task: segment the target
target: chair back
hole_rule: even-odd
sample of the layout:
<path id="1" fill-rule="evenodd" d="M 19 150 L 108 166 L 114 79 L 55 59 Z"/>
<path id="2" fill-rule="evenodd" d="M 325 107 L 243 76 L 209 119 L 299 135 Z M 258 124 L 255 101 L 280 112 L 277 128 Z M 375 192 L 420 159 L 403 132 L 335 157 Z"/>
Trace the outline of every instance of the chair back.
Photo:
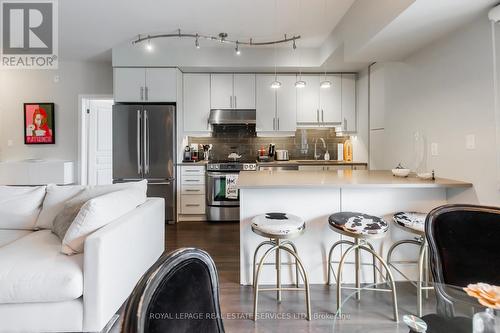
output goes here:
<path id="1" fill-rule="evenodd" d="M 471 205 L 445 205 L 432 210 L 426 218 L 425 231 L 430 253 L 431 269 L 434 281 L 438 283 L 435 288 L 438 298 L 438 312 L 447 315 L 453 315 L 453 309 L 449 296 L 444 288 L 439 288 L 439 284 L 446 284 L 455 286 L 464 287 L 471 283 L 483 282 L 500 286 L 500 208 Z"/>
<path id="2" fill-rule="evenodd" d="M 192 248 L 182 248 L 167 254 L 162 255 L 157 261 L 143 276 L 134 289 L 123 312 L 121 332 L 126 333 L 170 333 L 195 332 L 220 333 L 224 331 L 219 302 L 218 277 L 215 265 L 210 256 L 204 251 Z"/>

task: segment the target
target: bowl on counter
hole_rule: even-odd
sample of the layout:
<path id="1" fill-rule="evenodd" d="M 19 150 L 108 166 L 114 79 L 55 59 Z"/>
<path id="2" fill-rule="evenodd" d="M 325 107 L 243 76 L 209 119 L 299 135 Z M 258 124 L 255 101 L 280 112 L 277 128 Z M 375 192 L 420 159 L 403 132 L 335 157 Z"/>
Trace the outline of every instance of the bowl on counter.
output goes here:
<path id="1" fill-rule="evenodd" d="M 410 169 L 402 168 L 391 169 L 393 175 L 399 177 L 407 177 L 409 175 L 410 171 Z"/>

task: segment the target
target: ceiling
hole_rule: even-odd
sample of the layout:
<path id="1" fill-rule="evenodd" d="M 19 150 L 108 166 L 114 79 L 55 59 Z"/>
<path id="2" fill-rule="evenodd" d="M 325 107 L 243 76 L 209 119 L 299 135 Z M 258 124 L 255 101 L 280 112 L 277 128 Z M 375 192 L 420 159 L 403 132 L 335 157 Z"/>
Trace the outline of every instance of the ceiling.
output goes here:
<path id="1" fill-rule="evenodd" d="M 249 70 L 264 70 L 273 67 L 276 59 L 272 48 L 259 48 L 252 50 L 244 50 L 243 55 L 237 59 L 229 52 L 221 53 L 220 45 L 210 41 L 202 42 L 202 51 L 194 49 L 192 40 L 155 40 L 155 55 L 146 55 L 143 49 L 131 46 L 130 41 L 139 34 L 170 33 L 180 28 L 183 32 L 216 35 L 220 32 L 227 32 L 231 39 L 247 40 L 252 37 L 255 41 L 280 38 L 284 35 L 300 34 L 302 37 L 298 43 L 299 53 L 293 54 L 289 45 L 285 45 L 277 65 L 282 68 L 303 67 L 305 71 L 322 69 L 335 70 L 358 70 L 371 61 L 400 60 L 425 45 L 456 29 L 496 4 L 498 0 L 277 0 L 126 0 L 96 0 L 74 1 L 59 1 L 59 38 L 60 56 L 61 60 L 111 61 L 113 48 L 113 64 L 134 59 L 138 65 L 164 65 L 215 70 L 225 68 L 245 68 Z"/>
<path id="2" fill-rule="evenodd" d="M 221 32 L 227 32 L 232 39 L 248 39 L 252 37 L 256 40 L 273 38 L 278 36 L 300 34 L 302 37 L 298 45 L 304 47 L 319 47 L 355 0 L 189 0 L 95 0 L 75 1 L 67 0 L 59 2 L 60 32 L 60 54 L 63 59 L 79 60 L 86 59 L 110 59 L 110 48 L 118 44 L 127 41 L 141 33 L 175 32 L 179 28 L 186 32 L 216 35 Z"/>

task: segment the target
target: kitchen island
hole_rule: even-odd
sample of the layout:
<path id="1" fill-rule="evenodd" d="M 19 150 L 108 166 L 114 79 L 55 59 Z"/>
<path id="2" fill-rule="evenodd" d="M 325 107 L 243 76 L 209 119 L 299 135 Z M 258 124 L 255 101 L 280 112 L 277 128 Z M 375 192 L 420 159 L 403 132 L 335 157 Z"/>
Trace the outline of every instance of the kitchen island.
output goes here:
<path id="1" fill-rule="evenodd" d="M 327 216 L 340 211 L 356 211 L 385 217 L 390 223 L 390 230 L 384 239 L 371 242 L 376 250 L 384 256 L 392 243 L 401 239 L 411 239 L 415 237 L 396 227 L 389 219 L 398 211 L 417 211 L 426 213 L 436 207 L 447 203 L 447 193 L 448 189 L 463 190 L 472 187 L 470 183 L 441 178 L 433 180 L 422 180 L 414 176 L 403 178 L 392 176 L 390 171 L 342 170 L 321 172 L 299 171 L 270 171 L 242 172 L 239 178 L 240 200 L 240 283 L 244 285 L 251 284 L 253 254 L 257 245 L 265 239 L 253 233 L 251 229 L 251 220 L 254 216 L 270 212 L 284 212 L 300 216 L 306 220 L 306 231 L 300 236 L 292 240 L 296 245 L 308 273 L 310 282 L 316 284 L 326 283 L 327 271 L 327 258 L 330 247 L 343 236 L 329 229 Z M 393 259 L 406 260 L 416 258 L 419 250 L 415 247 L 408 246 L 395 255 Z M 275 284 L 274 265 L 264 267 L 261 276 L 261 284 Z M 282 266 L 282 280 L 285 284 L 293 282 L 292 267 Z M 347 282 L 354 282 L 354 271 L 351 264 L 344 269 L 343 279 Z M 362 268 L 362 281 L 372 282 L 371 268 L 366 266 Z M 416 266 L 408 265 L 400 270 L 416 278 Z M 362 253 L 363 262 L 370 262 L 370 257 Z M 336 251 L 333 259 L 339 261 L 340 251 Z M 401 280 L 401 276 L 396 273 L 395 278 Z"/>

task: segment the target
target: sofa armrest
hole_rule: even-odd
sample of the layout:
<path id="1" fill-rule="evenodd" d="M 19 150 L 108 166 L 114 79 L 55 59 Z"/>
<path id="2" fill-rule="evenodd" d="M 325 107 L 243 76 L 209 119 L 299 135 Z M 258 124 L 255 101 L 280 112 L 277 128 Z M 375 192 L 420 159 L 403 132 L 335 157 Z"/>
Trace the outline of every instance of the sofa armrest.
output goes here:
<path id="1" fill-rule="evenodd" d="M 165 244 L 165 219 L 164 200 L 159 198 L 148 198 L 146 202 L 129 213 L 123 216 L 92 234 L 86 239 L 84 247 L 84 291 L 83 295 L 84 309 L 84 318 L 83 327 L 84 331 L 101 331 L 102 329 L 128 297 L 138 281 L 147 270 L 159 257 L 163 253 Z"/>

